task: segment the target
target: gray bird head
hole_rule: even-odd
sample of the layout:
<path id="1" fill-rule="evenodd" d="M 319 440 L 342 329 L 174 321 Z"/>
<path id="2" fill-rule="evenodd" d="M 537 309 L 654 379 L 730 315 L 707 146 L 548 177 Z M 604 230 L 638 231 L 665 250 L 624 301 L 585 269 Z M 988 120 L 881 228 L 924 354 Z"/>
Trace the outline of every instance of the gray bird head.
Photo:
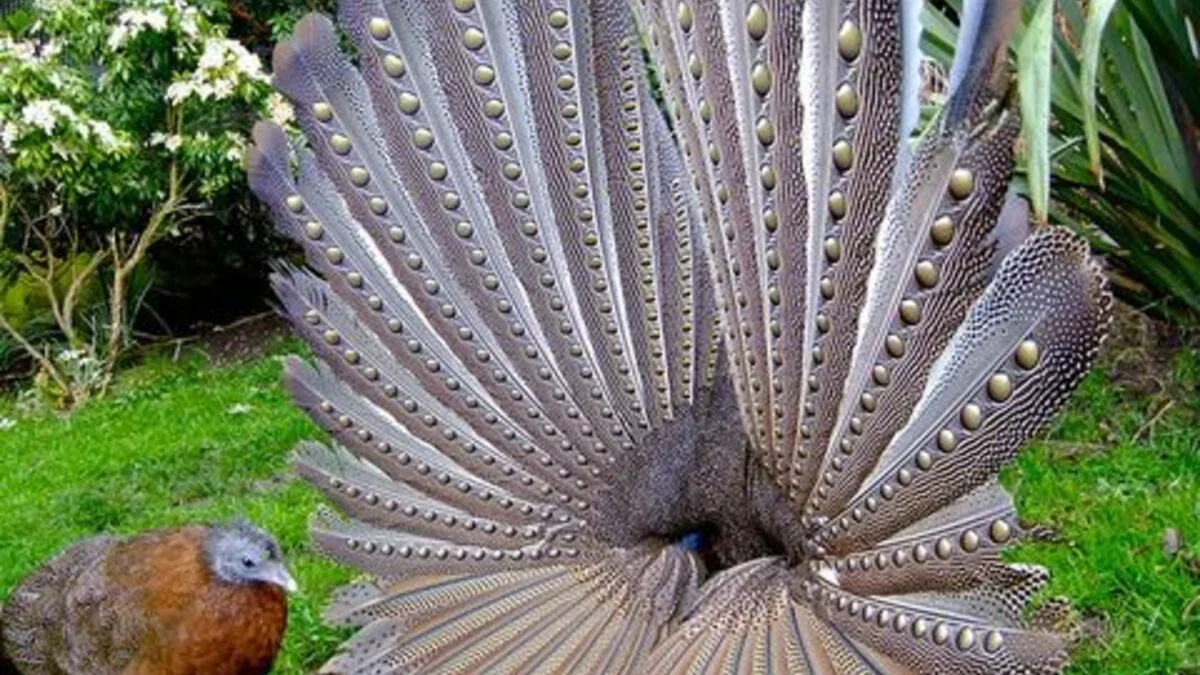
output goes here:
<path id="1" fill-rule="evenodd" d="M 271 536 L 248 522 L 239 520 L 227 525 L 213 527 L 206 542 L 205 551 L 210 568 L 219 579 L 228 583 L 241 584 L 266 583 L 275 585 L 292 594 L 298 588 L 283 562 L 280 547 Z"/>

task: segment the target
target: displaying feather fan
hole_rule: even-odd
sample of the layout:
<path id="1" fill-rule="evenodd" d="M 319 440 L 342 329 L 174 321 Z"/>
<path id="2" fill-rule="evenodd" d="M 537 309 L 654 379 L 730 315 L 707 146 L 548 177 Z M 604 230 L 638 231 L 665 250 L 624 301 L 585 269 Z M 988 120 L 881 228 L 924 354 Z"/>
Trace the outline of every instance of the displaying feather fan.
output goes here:
<path id="1" fill-rule="evenodd" d="M 313 530 L 320 548 L 373 579 L 342 590 L 327 613 L 332 623 L 362 627 L 324 670 L 338 673 L 643 673 L 1058 672 L 1067 661 L 1063 638 L 1026 611 L 1048 574 L 1038 567 L 1003 563 L 999 551 L 1023 534 L 997 473 L 1051 417 L 1092 363 L 1110 310 L 1104 279 L 1083 242 L 1060 229 L 1031 228 L 1023 202 L 1008 193 L 1017 122 L 1004 55 L 1021 4 L 1015 0 L 967 2 L 948 103 L 916 141 L 920 3 L 907 0 L 343 0 L 339 22 L 358 52 L 353 66 L 328 18 L 309 16 L 275 52 L 275 86 L 293 101 L 309 144 L 294 149 L 279 127 L 259 125 L 248 161 L 252 186 L 306 252 L 311 270 L 283 270 L 274 280 L 282 303 L 319 362 L 289 361 L 286 378 L 297 402 L 331 433 L 337 447 L 301 447 L 296 465 L 345 515 L 321 514 Z"/>

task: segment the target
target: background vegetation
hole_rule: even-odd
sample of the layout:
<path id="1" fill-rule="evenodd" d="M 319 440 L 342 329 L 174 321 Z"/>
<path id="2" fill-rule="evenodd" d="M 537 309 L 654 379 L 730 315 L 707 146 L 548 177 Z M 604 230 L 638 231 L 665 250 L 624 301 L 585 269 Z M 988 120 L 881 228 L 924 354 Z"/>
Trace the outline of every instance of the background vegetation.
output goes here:
<path id="1" fill-rule="evenodd" d="M 307 10 L 333 11 L 337 0 L 33 0 L 0 20 L 0 373 L 36 374 L 37 395 L 51 407 L 68 408 L 107 386 L 120 355 L 139 337 L 186 334 L 205 323 L 227 321 L 261 310 L 268 298 L 265 270 L 271 260 L 290 254 L 245 186 L 239 159 L 253 121 L 265 115 L 287 123 L 292 113 L 282 98 L 270 92 L 266 67 L 272 47 Z M 1200 324 L 1200 150 L 1197 142 L 1200 66 L 1195 39 L 1198 6 L 1182 0 L 1119 3 L 1114 0 L 1025 0 L 1028 28 L 1018 38 L 1022 109 L 1026 119 L 1023 186 L 1044 219 L 1064 223 L 1085 234 L 1108 261 L 1118 295 L 1135 306 L 1184 326 Z M 961 0 L 933 0 L 924 11 L 925 52 L 944 67 L 952 54 Z M 929 102 L 939 102 L 935 85 Z"/>
<path id="2" fill-rule="evenodd" d="M 1134 306 L 1183 325 L 1200 324 L 1200 144 L 1196 141 L 1200 120 L 1200 5 L 1190 0 L 1025 0 L 1026 29 L 1017 36 L 1025 142 L 1023 188 L 1050 221 L 1065 224 L 1086 235 L 1097 251 L 1105 254 L 1118 296 Z M 928 4 L 924 20 L 926 53 L 945 66 L 952 55 L 960 0 L 939 0 Z"/>
<path id="3" fill-rule="evenodd" d="M 68 408 L 105 387 L 121 354 L 140 336 L 187 332 L 200 322 L 228 320 L 262 309 L 267 295 L 266 268 L 292 249 L 273 236 L 270 222 L 247 189 L 240 159 L 254 121 L 268 116 L 285 125 L 292 119 L 290 106 L 270 89 L 266 66 L 271 46 L 308 9 L 330 9 L 331 2 L 188 0 L 38 0 L 0 20 L 0 371 L 35 369 L 39 394 L 49 406 Z"/>

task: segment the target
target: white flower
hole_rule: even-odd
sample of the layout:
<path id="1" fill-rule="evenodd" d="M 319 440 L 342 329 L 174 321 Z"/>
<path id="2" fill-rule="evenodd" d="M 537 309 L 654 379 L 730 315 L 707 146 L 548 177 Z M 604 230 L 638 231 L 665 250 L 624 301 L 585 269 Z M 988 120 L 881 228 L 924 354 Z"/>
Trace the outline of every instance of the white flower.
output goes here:
<path id="1" fill-rule="evenodd" d="M 0 35 L 0 54 L 10 55 L 20 62 L 42 62 L 53 58 L 62 52 L 63 44 L 60 40 L 50 40 L 45 42 L 21 41 L 16 41 Z"/>
<path id="2" fill-rule="evenodd" d="M 117 24 L 111 31 L 107 43 L 110 51 L 118 51 L 129 36 L 129 28 L 121 24 Z"/>
<path id="3" fill-rule="evenodd" d="M 120 150 L 126 147 L 126 143 L 117 137 L 108 122 L 92 120 L 87 123 L 95 136 L 102 150 L 109 152 Z"/>
<path id="4" fill-rule="evenodd" d="M 15 427 L 17 423 L 12 419 L 4 417 L 0 417 L 0 431 L 6 431 L 11 429 Z"/>
<path id="5" fill-rule="evenodd" d="M 51 135 L 56 127 L 58 120 L 75 121 L 79 118 L 72 109 L 62 102 L 54 99 L 39 99 L 27 103 L 22 110 L 21 114 L 22 120 L 25 124 L 39 128 L 47 135 Z"/>
<path id="6" fill-rule="evenodd" d="M 238 70 L 242 75 L 252 80 L 264 83 L 269 83 L 270 79 L 263 71 L 261 60 L 258 55 L 248 51 L 244 46 L 235 41 L 231 41 L 231 50 L 236 57 L 236 62 Z"/>
<path id="7" fill-rule="evenodd" d="M 210 90 L 211 96 L 217 100 L 222 100 L 231 96 L 234 92 L 236 85 L 236 80 L 229 78 L 221 78 L 212 83 Z"/>
<path id="8" fill-rule="evenodd" d="M 22 118 L 25 123 L 38 127 L 47 135 L 52 133 L 57 123 L 57 118 L 49 108 L 43 105 L 38 105 L 30 104 L 25 106 L 22 112 Z"/>
<path id="9" fill-rule="evenodd" d="M 170 84 L 166 93 L 166 99 L 173 104 L 177 104 L 191 95 L 194 90 L 194 85 L 189 81 L 180 81 Z"/>
<path id="10" fill-rule="evenodd" d="M 42 44 L 40 52 L 40 58 L 43 60 L 51 59 L 57 56 L 62 52 L 63 46 L 63 42 L 59 40 L 51 40 Z"/>
<path id="11" fill-rule="evenodd" d="M 125 42 L 134 38 L 147 28 L 156 32 L 161 32 L 166 30 L 168 26 L 168 17 L 162 11 L 155 9 L 148 10 L 136 9 L 129 9 L 124 11 L 118 16 L 117 23 L 113 28 L 108 39 L 108 45 L 111 51 L 116 51 L 122 47 Z"/>
<path id="12" fill-rule="evenodd" d="M 267 101 L 270 117 L 276 124 L 282 127 L 294 120 L 294 110 L 291 104 L 287 101 L 283 95 L 278 92 L 272 92 Z"/>
<path id="13" fill-rule="evenodd" d="M 182 136 L 174 134 L 169 135 L 161 132 L 154 132 L 151 136 L 149 143 L 150 146 L 157 146 L 162 145 L 170 152 L 175 152 L 182 145 L 183 141 Z"/>
<path id="14" fill-rule="evenodd" d="M 230 144 L 224 155 L 225 159 L 232 163 L 241 163 L 243 159 L 248 142 L 246 138 L 232 131 L 227 131 L 225 135 L 227 140 Z"/>
<path id="15" fill-rule="evenodd" d="M 197 70 L 211 70 L 219 68 L 225 64 L 226 57 L 225 40 L 210 39 L 205 41 L 202 54 L 197 65 Z"/>
<path id="16" fill-rule="evenodd" d="M 19 61 L 26 62 L 34 60 L 36 56 L 36 45 L 30 42 L 14 41 L 4 37 L 0 37 L 0 53 L 11 55 Z"/>
<path id="17" fill-rule="evenodd" d="M 34 102 L 24 106 L 21 115 L 23 121 L 27 124 L 31 124 L 40 128 L 47 134 L 52 133 L 57 123 L 57 119 L 48 106 L 44 104 L 39 105 Z"/>
<path id="18" fill-rule="evenodd" d="M 7 152 L 11 152 L 20 135 L 20 130 L 14 122 L 6 122 L 0 130 L 0 150 Z"/>
<path id="19" fill-rule="evenodd" d="M 171 83 L 166 93 L 167 100 L 176 105 L 193 96 L 203 100 L 228 98 L 236 92 L 238 85 L 246 81 L 269 83 L 269 77 L 264 73 L 260 59 L 236 41 L 223 38 L 210 38 L 205 40 L 196 68 L 186 79 Z"/>
<path id="20" fill-rule="evenodd" d="M 200 27 L 199 20 L 200 14 L 195 7 L 181 7 L 177 3 L 175 9 L 179 12 L 179 29 L 185 37 L 197 37 L 200 33 Z"/>
<path id="21" fill-rule="evenodd" d="M 167 17 L 160 11 L 155 10 L 143 13 L 141 18 L 145 25 L 156 31 L 160 32 L 166 29 L 167 25 Z"/>

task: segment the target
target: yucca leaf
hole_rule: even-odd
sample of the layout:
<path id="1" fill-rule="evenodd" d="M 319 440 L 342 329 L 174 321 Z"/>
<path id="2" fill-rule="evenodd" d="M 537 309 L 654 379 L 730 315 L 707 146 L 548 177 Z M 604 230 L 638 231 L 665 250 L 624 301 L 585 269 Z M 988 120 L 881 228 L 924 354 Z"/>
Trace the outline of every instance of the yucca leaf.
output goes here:
<path id="1" fill-rule="evenodd" d="M 1041 0 L 1021 42 L 1018 52 L 1019 83 L 1023 129 L 1027 146 L 1028 186 L 1035 217 L 1040 222 L 1047 223 L 1049 207 L 1050 169 L 1049 137 L 1051 90 L 1054 0 Z"/>
<path id="2" fill-rule="evenodd" d="M 1090 167 L 1103 190 L 1104 181 L 1100 150 L 1099 132 L 1097 126 L 1096 98 L 1097 72 L 1103 34 L 1112 10 L 1116 4 L 1116 0 L 1096 0 L 1089 5 L 1082 46 L 1082 66 L 1081 95 L 1083 99 L 1083 107 L 1084 123 Z"/>

